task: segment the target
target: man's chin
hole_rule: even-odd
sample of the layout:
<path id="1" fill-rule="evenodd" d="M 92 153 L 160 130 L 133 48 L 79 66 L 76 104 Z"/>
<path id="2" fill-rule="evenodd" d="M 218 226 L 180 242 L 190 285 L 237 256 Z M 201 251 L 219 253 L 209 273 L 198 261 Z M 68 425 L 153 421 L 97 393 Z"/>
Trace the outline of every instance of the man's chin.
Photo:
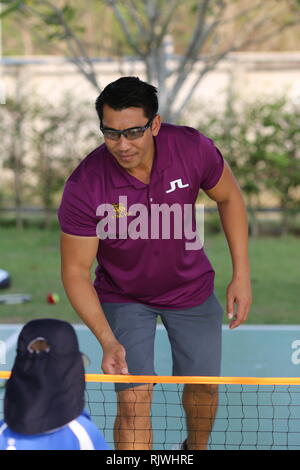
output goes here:
<path id="1" fill-rule="evenodd" d="M 136 157 L 132 156 L 134 157 L 118 157 L 116 158 L 120 166 L 121 166 L 127 169 L 132 169 L 139 165 L 138 164 Z"/>

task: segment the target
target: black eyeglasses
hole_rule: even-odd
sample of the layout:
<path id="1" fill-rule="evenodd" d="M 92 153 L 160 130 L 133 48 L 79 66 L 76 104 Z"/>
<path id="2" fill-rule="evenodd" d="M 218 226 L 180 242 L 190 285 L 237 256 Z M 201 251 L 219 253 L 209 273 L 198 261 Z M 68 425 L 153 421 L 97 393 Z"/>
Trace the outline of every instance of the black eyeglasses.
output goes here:
<path id="1" fill-rule="evenodd" d="M 155 116 L 153 116 L 147 123 L 145 126 L 128 128 L 129 129 L 119 130 L 100 126 L 100 128 L 105 138 L 116 141 L 118 141 L 121 135 L 124 135 L 125 138 L 129 140 L 134 140 L 143 136 L 145 131 L 150 127 Z"/>

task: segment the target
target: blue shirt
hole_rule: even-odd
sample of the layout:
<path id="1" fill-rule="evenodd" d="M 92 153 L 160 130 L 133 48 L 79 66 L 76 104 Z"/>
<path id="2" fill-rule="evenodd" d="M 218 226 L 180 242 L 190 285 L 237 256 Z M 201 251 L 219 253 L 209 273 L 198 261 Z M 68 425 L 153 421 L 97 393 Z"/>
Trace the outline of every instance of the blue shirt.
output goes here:
<path id="1" fill-rule="evenodd" d="M 101 434 L 86 412 L 83 412 L 79 417 L 61 428 L 46 433 L 35 435 L 23 435 L 10 430 L 4 421 L 0 421 L 0 450 L 109 450 L 108 446 Z"/>

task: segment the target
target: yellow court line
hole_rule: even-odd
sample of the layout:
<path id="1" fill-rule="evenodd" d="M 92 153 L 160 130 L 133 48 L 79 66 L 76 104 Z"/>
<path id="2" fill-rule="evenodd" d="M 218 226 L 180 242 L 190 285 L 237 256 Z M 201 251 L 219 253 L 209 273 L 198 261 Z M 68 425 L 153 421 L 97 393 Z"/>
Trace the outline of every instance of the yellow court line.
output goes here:
<path id="1" fill-rule="evenodd" d="M 153 376 L 119 375 L 97 374 L 85 374 L 85 378 L 86 382 L 109 383 L 157 383 L 172 384 L 170 383 L 179 384 L 230 384 L 253 385 L 300 385 L 300 378 L 290 377 L 237 377 L 191 376 Z M 8 379 L 10 376 L 10 371 L 0 371 L 0 379 Z"/>

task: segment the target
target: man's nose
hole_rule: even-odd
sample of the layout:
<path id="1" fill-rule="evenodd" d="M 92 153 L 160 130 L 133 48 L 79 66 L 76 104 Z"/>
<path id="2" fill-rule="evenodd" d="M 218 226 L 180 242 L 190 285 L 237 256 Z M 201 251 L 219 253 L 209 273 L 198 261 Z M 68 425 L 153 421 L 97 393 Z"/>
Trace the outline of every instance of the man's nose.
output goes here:
<path id="1" fill-rule="evenodd" d="M 130 148 L 130 143 L 128 139 L 126 139 L 124 135 L 122 135 L 119 137 L 118 144 L 118 148 L 121 150 L 126 150 Z"/>

